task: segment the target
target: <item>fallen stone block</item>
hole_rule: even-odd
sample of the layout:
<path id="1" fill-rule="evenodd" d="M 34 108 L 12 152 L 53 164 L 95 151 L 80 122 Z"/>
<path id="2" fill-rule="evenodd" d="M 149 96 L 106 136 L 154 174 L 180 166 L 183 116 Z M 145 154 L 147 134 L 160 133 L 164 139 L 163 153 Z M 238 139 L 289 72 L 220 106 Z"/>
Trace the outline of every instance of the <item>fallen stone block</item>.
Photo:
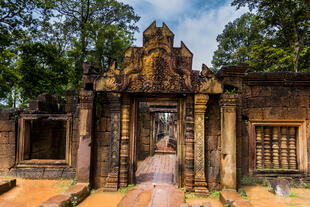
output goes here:
<path id="1" fill-rule="evenodd" d="M 40 207 L 71 207 L 76 205 L 83 201 L 89 194 L 90 192 L 88 183 L 79 183 L 72 186 L 62 194 L 57 195 L 50 198 L 39 206 Z"/>
<path id="2" fill-rule="evenodd" d="M 69 196 L 72 203 L 76 203 L 77 204 L 84 200 L 89 194 L 90 192 L 89 188 L 89 184 L 87 183 L 79 183 L 75 185 L 74 185 L 68 189 L 68 190 L 64 192 L 64 196 L 65 195 Z"/>
<path id="3" fill-rule="evenodd" d="M 70 200 L 70 197 L 66 195 L 56 195 L 52 197 L 48 199 L 48 200 L 41 204 L 40 205 L 39 207 L 71 207 L 73 206 Z"/>
<path id="4" fill-rule="evenodd" d="M 290 195 L 290 188 L 289 181 L 285 179 L 272 179 L 274 180 L 270 180 L 270 183 L 276 195 L 282 196 L 286 196 Z"/>
<path id="5" fill-rule="evenodd" d="M 243 200 L 242 198 L 236 191 L 232 190 L 225 190 L 220 192 L 220 200 L 223 205 L 229 205 L 233 203 L 234 201 Z"/>
<path id="6" fill-rule="evenodd" d="M 0 194 L 4 193 L 8 191 L 14 187 L 16 186 L 16 179 L 9 179 L 7 180 L 1 180 L 0 183 Z"/>

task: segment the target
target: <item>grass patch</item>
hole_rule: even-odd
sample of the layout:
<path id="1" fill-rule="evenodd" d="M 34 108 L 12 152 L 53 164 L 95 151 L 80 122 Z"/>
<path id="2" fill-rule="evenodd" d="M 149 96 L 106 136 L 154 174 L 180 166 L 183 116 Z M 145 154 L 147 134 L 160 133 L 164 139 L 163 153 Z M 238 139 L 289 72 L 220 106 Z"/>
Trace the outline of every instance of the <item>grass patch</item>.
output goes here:
<path id="1" fill-rule="evenodd" d="M 220 200 L 220 192 L 218 191 L 211 191 L 209 196 L 208 197 L 208 198 L 216 200 Z"/>
<path id="2" fill-rule="evenodd" d="M 296 194 L 292 193 L 287 196 L 284 196 L 288 198 L 293 198 L 297 197 Z"/>
<path id="3" fill-rule="evenodd" d="M 247 199 L 247 195 L 245 191 L 244 190 L 240 188 L 239 190 L 238 188 L 238 192 L 243 199 Z"/>
<path id="4" fill-rule="evenodd" d="M 136 185 L 131 184 L 126 187 L 124 188 L 119 188 L 117 192 L 122 193 L 127 193 L 129 189 L 134 187 Z"/>

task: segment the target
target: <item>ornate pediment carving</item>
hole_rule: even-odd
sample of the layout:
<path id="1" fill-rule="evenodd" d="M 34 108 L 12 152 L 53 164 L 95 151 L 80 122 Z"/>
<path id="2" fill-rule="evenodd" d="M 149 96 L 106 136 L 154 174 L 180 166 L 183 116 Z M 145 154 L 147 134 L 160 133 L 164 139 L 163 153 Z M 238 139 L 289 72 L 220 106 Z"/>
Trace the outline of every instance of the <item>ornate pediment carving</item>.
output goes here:
<path id="1" fill-rule="evenodd" d="M 129 92 L 136 93 L 142 92 L 145 93 L 194 93 L 198 92 L 203 93 L 221 93 L 222 91 L 221 83 L 216 80 L 214 75 L 210 76 L 208 72 L 201 73 L 192 70 L 192 61 L 193 55 L 182 41 L 180 47 L 173 47 L 174 39 L 174 35 L 171 31 L 164 23 L 162 27 L 156 27 L 156 22 L 154 22 L 143 32 L 143 47 L 129 47 L 124 53 L 124 65 L 122 69 L 117 69 L 115 65 L 106 70 L 95 82 L 95 90 L 100 91 Z M 213 89 L 214 85 L 218 88 Z"/>

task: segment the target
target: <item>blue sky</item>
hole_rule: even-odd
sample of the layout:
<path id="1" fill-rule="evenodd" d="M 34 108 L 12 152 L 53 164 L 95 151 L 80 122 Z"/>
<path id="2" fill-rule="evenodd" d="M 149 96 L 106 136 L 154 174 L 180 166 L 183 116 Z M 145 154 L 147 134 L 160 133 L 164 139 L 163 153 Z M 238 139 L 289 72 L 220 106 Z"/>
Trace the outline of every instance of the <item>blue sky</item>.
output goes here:
<path id="1" fill-rule="evenodd" d="M 200 70 L 203 62 L 210 67 L 213 54 L 217 47 L 216 37 L 223 31 L 225 25 L 230 21 L 232 21 L 248 11 L 245 7 L 238 10 L 230 5 L 231 0 L 227 1 L 223 0 L 118 0 L 132 6 L 141 18 L 138 24 L 140 32 L 135 34 L 136 42 L 133 44 L 137 46 L 142 46 L 142 33 L 155 19 L 157 23 L 157 26 L 161 26 L 164 21 L 175 34 L 175 41 L 174 45 L 179 48 L 180 44 L 181 39 L 185 44 L 194 54 L 193 69 Z"/>

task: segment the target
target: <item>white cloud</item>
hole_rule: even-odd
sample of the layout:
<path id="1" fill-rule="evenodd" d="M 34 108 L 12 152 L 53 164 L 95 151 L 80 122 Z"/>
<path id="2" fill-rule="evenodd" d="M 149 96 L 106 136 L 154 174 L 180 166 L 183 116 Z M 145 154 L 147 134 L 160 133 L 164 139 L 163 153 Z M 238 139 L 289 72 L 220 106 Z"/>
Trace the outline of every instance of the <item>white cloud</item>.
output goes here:
<path id="1" fill-rule="evenodd" d="M 194 54 L 193 69 L 201 69 L 202 62 L 210 66 L 211 66 L 212 57 L 214 52 L 217 48 L 216 36 L 222 32 L 225 26 L 229 21 L 232 21 L 243 14 L 249 10 L 245 9 L 241 9 L 237 11 L 229 5 L 221 7 L 204 12 L 202 12 L 195 18 L 186 18 L 179 23 L 174 32 L 176 39 L 178 45 L 181 39 Z"/>

